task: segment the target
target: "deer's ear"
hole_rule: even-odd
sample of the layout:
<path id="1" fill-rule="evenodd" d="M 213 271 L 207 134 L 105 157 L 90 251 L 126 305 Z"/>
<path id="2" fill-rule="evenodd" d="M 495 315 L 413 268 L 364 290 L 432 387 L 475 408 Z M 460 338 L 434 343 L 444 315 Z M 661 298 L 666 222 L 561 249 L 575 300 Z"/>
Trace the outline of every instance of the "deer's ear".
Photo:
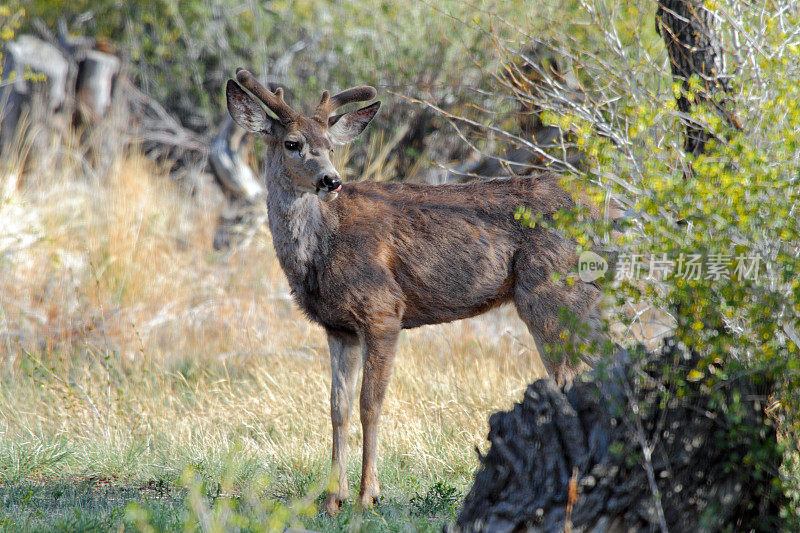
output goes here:
<path id="1" fill-rule="evenodd" d="M 252 96 L 247 93 L 233 80 L 229 79 L 226 86 L 226 92 L 227 106 L 229 113 L 234 121 L 241 127 L 247 131 L 253 133 L 274 134 L 279 126 L 278 122 L 269 116 L 263 108 Z"/>
<path id="2" fill-rule="evenodd" d="M 363 132 L 379 110 L 381 103 L 379 100 L 374 103 L 351 112 L 339 114 L 330 117 L 328 123 L 328 137 L 333 144 L 342 145 L 350 142 Z"/>

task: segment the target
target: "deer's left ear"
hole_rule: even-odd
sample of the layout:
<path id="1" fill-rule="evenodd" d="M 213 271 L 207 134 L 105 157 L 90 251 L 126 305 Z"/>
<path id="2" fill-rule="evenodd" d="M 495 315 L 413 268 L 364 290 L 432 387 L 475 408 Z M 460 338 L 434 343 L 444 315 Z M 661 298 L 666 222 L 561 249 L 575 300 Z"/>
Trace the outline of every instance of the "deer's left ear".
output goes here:
<path id="1" fill-rule="evenodd" d="M 377 101 L 367 106 L 350 112 L 335 115 L 330 117 L 328 121 L 328 137 L 333 144 L 342 145 L 347 144 L 361 134 L 374 117 L 380 108 L 381 102 Z"/>

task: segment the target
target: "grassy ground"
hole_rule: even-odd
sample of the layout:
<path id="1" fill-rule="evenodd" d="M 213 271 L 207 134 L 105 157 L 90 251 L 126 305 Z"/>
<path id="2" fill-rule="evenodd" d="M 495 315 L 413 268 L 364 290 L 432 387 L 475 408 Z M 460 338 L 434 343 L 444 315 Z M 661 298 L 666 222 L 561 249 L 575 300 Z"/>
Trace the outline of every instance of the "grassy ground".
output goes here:
<path id="1" fill-rule="evenodd" d="M 243 520 L 272 527 L 287 522 L 319 530 L 437 530 L 452 517 L 477 465 L 475 448 L 484 446 L 488 415 L 518 400 L 527 383 L 543 372 L 528 333 L 510 308 L 477 319 L 405 332 L 401 339 L 395 371 L 382 416 L 379 466 L 384 498 L 377 511 L 361 514 L 348 507 L 335 521 L 318 514 L 314 499 L 324 486 L 328 471 L 330 428 L 328 415 L 329 361 L 323 331 L 309 323 L 293 305 L 266 231 L 258 233 L 248 248 L 224 255 L 210 251 L 216 210 L 187 198 L 145 160 L 133 157 L 120 162 L 103 183 L 89 183 L 78 168 L 61 168 L 57 178 L 25 178 L 21 189 L 0 204 L 0 512 L 0 527 L 11 530 L 113 528 L 123 524 L 134 529 L 181 529 L 186 522 L 206 529 Z M 360 431 L 357 418 L 351 428 L 350 493 L 358 490 Z"/>

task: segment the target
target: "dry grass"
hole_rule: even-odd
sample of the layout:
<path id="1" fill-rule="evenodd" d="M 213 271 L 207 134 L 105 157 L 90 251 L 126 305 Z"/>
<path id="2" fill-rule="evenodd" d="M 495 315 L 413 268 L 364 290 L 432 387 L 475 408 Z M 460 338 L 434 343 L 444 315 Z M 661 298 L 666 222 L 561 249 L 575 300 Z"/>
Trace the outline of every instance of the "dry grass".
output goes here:
<path id="1" fill-rule="evenodd" d="M 0 384 L 0 480 L 6 483 L 91 476 L 131 483 L 175 482 L 186 466 L 195 466 L 210 478 L 219 476 L 232 449 L 237 474 L 243 481 L 267 474 L 275 494 L 299 495 L 326 476 L 330 442 L 328 413 L 329 361 L 323 332 L 303 317 L 291 300 L 266 230 L 260 232 L 247 248 L 224 256 L 210 251 L 216 212 L 189 199 L 145 159 L 133 156 L 119 162 L 103 183 L 90 183 L 77 168 L 60 169 L 58 177 L 23 178 L 23 188 L 0 206 L 0 218 L 16 223 L 0 225 Z M 463 490 L 477 464 L 474 448 L 484 444 L 489 414 L 518 400 L 527 383 L 543 372 L 526 330 L 510 308 L 475 319 L 403 333 L 394 374 L 382 416 L 380 469 L 386 495 L 401 501 L 441 479 Z M 356 420 L 349 436 L 356 456 L 350 464 L 351 482 L 358 481 L 360 431 Z"/>

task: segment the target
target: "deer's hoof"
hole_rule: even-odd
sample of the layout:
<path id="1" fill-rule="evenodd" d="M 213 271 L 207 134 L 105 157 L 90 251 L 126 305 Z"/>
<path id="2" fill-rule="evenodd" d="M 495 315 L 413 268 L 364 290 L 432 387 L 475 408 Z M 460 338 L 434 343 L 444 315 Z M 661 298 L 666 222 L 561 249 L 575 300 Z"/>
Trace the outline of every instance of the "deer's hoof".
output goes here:
<path id="1" fill-rule="evenodd" d="M 379 502 L 380 490 L 376 487 L 365 491 L 360 494 L 357 501 L 358 506 L 366 509 L 371 508 Z"/>
<path id="2" fill-rule="evenodd" d="M 331 517 L 335 516 L 339 514 L 341 510 L 343 499 L 338 495 L 333 493 L 329 493 L 325 500 L 323 505 L 326 512 Z"/>

